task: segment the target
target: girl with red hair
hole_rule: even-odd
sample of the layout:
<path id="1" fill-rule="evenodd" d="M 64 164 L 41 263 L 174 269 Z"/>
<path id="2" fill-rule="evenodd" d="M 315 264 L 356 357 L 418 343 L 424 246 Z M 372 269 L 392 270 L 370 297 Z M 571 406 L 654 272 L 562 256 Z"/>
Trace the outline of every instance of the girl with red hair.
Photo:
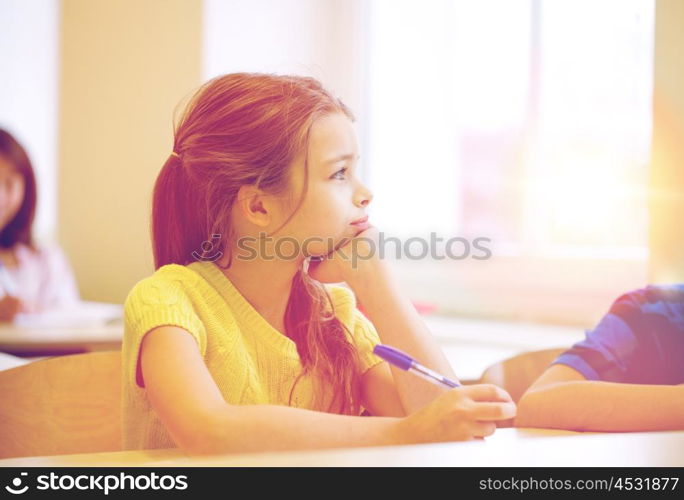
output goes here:
<path id="1" fill-rule="evenodd" d="M 126 299 L 123 356 L 124 449 L 141 449 L 179 446 L 191 454 L 382 445 L 436 441 L 466 440 L 492 434 L 496 421 L 513 417 L 516 408 L 504 391 L 492 385 L 468 386 L 447 391 L 391 366 L 373 355 L 373 347 L 381 341 L 409 353 L 430 368 L 455 378 L 451 367 L 406 296 L 400 290 L 385 263 L 372 251 L 379 233 L 367 220 L 366 210 L 373 196 L 357 175 L 358 149 L 351 111 L 311 77 L 237 73 L 215 78 L 202 86 L 189 103 L 175 131 L 174 148 L 158 176 L 153 194 L 152 229 L 156 273 L 137 283 Z M 357 309 L 357 296 L 368 318 Z"/>

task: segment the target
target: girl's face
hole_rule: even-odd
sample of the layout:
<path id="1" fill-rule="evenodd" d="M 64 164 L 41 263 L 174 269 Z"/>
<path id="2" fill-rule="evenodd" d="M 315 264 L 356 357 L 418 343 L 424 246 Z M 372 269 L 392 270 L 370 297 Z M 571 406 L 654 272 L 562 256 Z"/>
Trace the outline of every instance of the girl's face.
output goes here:
<path id="1" fill-rule="evenodd" d="M 16 170 L 14 166 L 4 155 L 0 154 L 0 230 L 4 229 L 7 224 L 13 220 L 22 204 L 24 193 L 24 180 L 22 175 Z"/>
<path id="2" fill-rule="evenodd" d="M 308 176 L 306 196 L 297 212 L 282 230 L 273 236 L 275 240 L 287 236 L 295 239 L 300 245 L 304 256 L 316 256 L 325 255 L 349 238 L 356 236 L 364 229 L 351 223 L 367 216 L 366 209 L 372 198 L 372 192 L 360 181 L 358 169 L 358 146 L 355 132 L 351 121 L 344 114 L 336 113 L 318 119 L 311 127 L 308 160 Z M 291 170 L 292 195 L 295 205 L 300 200 L 305 181 L 305 165 L 303 160 L 295 162 Z M 291 214 L 293 207 L 289 205 L 281 211 L 282 223 Z"/>

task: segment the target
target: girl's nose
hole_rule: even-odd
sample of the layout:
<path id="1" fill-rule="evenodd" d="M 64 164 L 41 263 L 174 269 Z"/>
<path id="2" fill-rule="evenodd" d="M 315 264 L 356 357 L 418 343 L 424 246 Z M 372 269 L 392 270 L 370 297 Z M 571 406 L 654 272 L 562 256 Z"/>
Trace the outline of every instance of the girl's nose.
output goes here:
<path id="1" fill-rule="evenodd" d="M 369 204 L 373 198 L 373 193 L 369 189 L 362 185 L 361 184 L 361 188 L 357 191 L 356 198 L 356 204 L 361 207 L 365 207 L 369 205 Z"/>

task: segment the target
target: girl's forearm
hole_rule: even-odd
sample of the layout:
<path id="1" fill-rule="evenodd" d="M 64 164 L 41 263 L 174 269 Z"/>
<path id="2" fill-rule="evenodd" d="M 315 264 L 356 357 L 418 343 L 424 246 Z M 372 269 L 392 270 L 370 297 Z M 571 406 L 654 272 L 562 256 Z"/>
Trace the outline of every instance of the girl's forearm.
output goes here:
<path id="1" fill-rule="evenodd" d="M 530 427 L 553 428 L 584 431 L 622 432 L 684 429 L 684 386 L 623 384 L 594 381 L 573 381 L 552 384 L 525 394 L 518 403 L 518 411 L 515 421 L 516 427 Z"/>
<path id="2" fill-rule="evenodd" d="M 429 331 L 410 300 L 401 291 L 386 265 L 382 261 L 370 269 L 365 269 L 357 274 L 354 280 L 348 283 L 361 303 L 369 318 L 376 328 L 383 343 L 390 345 L 408 353 L 422 364 L 448 377 L 457 378 L 435 339 Z M 409 414 L 424 406 L 443 393 L 445 389 L 431 384 L 416 376 L 392 366 L 391 368 L 400 398 L 405 409 Z"/>
<path id="3" fill-rule="evenodd" d="M 407 438 L 401 430 L 401 419 L 389 417 L 365 417 L 334 414 L 284 406 L 260 405 L 230 406 L 226 405 L 208 416 L 198 426 L 195 434 L 178 443 L 182 449 L 192 455 L 197 455 L 333 448 L 345 447 L 380 446 L 403 444 Z"/>

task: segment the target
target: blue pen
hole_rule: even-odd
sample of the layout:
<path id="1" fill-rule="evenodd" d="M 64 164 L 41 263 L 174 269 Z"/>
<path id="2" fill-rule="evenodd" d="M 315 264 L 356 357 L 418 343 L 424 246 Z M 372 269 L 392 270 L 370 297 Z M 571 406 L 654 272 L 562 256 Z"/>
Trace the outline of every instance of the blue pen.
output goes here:
<path id="1" fill-rule="evenodd" d="M 379 344 L 374 347 L 374 354 L 397 367 L 410 372 L 432 383 L 449 389 L 462 386 L 461 384 L 451 380 L 418 363 L 418 362 L 403 352 L 399 350 L 386 345 Z"/>

